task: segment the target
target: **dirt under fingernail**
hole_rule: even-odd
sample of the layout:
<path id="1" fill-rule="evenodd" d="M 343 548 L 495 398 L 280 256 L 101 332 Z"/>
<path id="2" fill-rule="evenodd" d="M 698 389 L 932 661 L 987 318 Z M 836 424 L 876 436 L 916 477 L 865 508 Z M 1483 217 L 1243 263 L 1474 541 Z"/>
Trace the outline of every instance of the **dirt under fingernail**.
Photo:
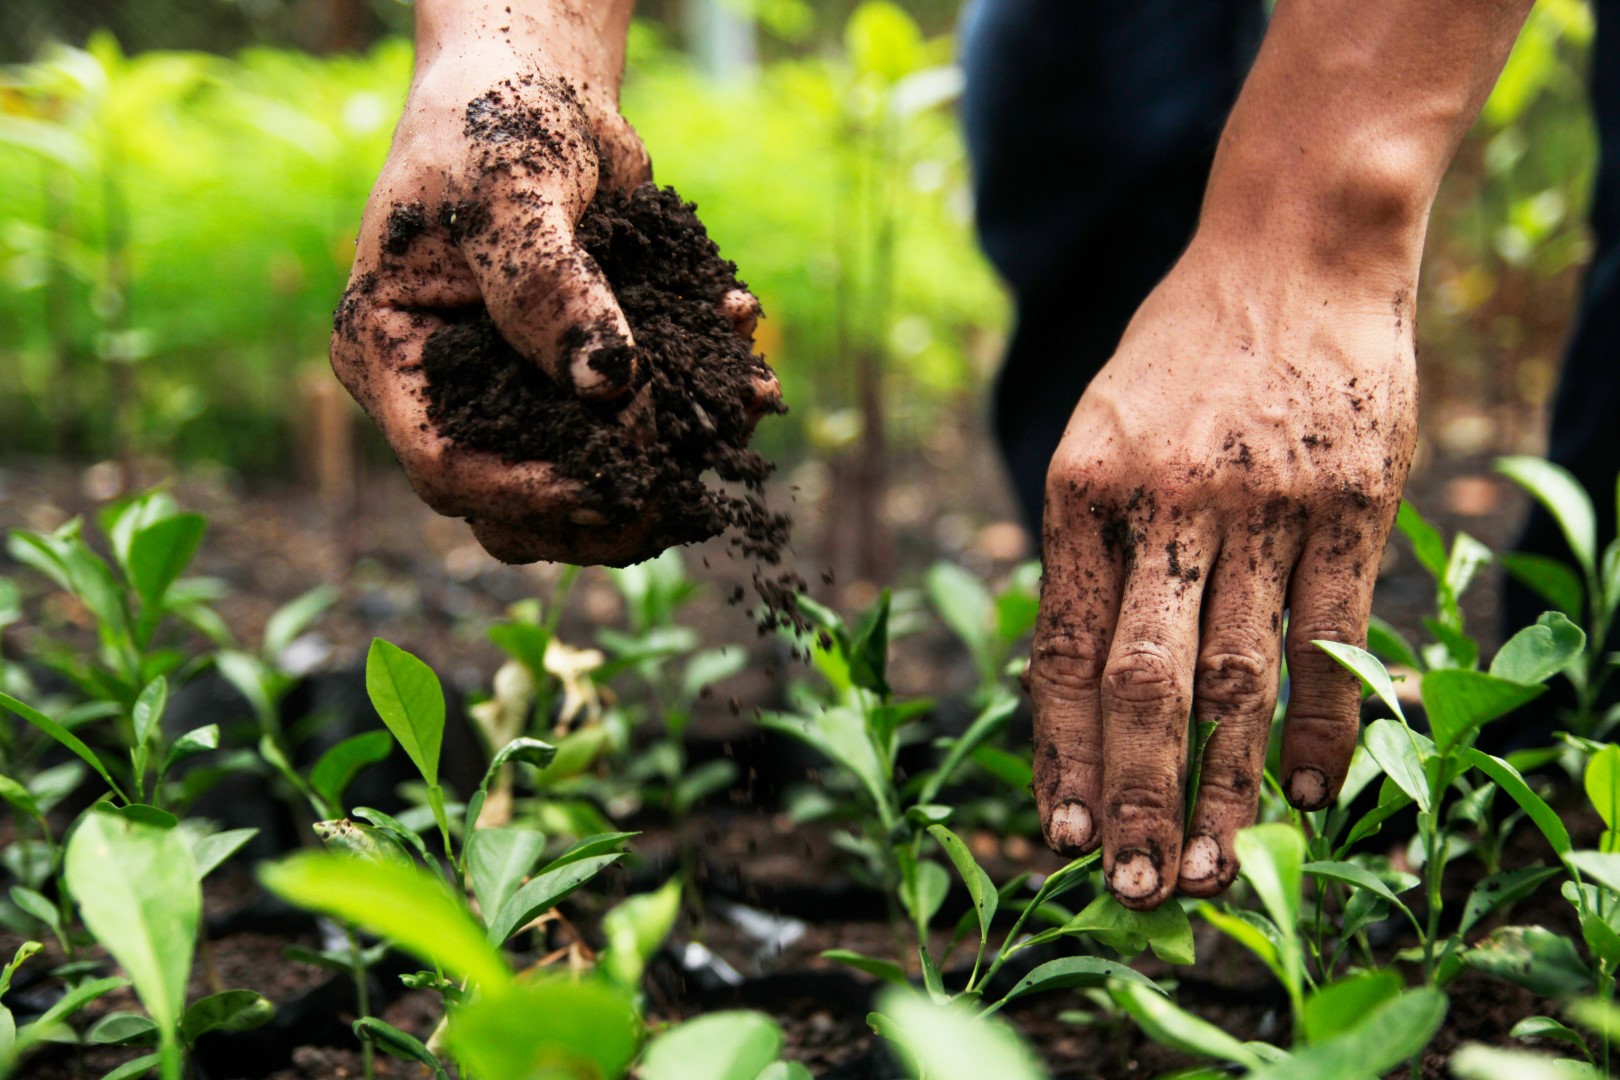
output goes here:
<path id="1" fill-rule="evenodd" d="M 1155 861 L 1144 851 L 1126 851 L 1117 854 L 1110 877 L 1110 888 L 1117 897 L 1129 900 L 1142 900 L 1150 897 L 1158 891 L 1161 879 Z"/>
<path id="2" fill-rule="evenodd" d="M 1078 800 L 1071 800 L 1054 808 L 1047 829 L 1047 835 L 1050 846 L 1065 853 L 1078 853 L 1091 842 L 1093 829 L 1090 811 L 1084 803 Z"/>
<path id="3" fill-rule="evenodd" d="M 1300 766 L 1291 773 L 1287 785 L 1289 802 L 1299 809 L 1308 810 L 1319 809 L 1326 804 L 1328 795 L 1328 783 L 1325 775 L 1321 770 L 1311 766 Z"/>
<path id="4" fill-rule="evenodd" d="M 1209 880 L 1218 874 L 1221 863 L 1221 849 L 1219 843 L 1209 834 L 1199 834 L 1189 842 L 1183 854 L 1179 878 L 1191 882 L 1200 882 Z"/>

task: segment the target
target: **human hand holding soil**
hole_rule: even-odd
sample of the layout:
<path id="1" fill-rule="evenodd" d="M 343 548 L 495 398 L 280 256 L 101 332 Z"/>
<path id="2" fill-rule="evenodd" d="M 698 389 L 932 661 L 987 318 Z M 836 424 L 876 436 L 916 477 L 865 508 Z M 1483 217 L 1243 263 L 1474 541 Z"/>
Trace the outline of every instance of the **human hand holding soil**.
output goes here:
<path id="1" fill-rule="evenodd" d="M 651 178 L 646 150 L 616 106 L 630 4 L 557 2 L 499 5 L 463 0 L 427 0 L 418 6 L 418 68 L 387 162 L 367 204 L 348 290 L 338 311 L 331 349 L 334 372 L 383 431 L 417 493 L 438 513 L 468 518 L 480 543 L 502 560 L 632 563 L 679 540 L 652 511 L 633 521 L 608 519 L 576 475 L 566 475 L 550 460 L 519 460 L 452 441 L 431 421 L 422 353 L 436 332 L 486 312 L 498 335 L 564 393 L 577 396 L 625 442 L 652 440 L 658 421 L 647 401 L 643 354 L 608 279 L 576 238 L 576 227 L 599 192 L 628 191 Z M 744 341 L 750 340 L 759 305 L 746 291 L 737 288 L 718 299 L 720 310 Z M 775 380 L 761 364 L 748 422 L 779 407 Z"/>

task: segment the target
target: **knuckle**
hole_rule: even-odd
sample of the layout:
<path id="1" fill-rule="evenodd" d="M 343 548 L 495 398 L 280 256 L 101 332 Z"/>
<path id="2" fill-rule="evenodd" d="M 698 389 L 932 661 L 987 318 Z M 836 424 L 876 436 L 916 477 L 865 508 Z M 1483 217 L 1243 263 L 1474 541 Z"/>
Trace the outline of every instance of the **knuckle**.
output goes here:
<path id="1" fill-rule="evenodd" d="M 1048 636 L 1035 646 L 1026 679 L 1031 693 L 1036 696 L 1049 695 L 1062 698 L 1070 698 L 1097 692 L 1103 674 L 1106 658 L 1100 643 L 1094 638 L 1065 634 Z"/>
<path id="2" fill-rule="evenodd" d="M 1234 649 L 1201 655 L 1196 669 L 1195 696 L 1201 707 L 1227 713 L 1246 713 L 1264 711 L 1270 703 L 1275 675 L 1275 666 L 1253 650 Z"/>
<path id="3" fill-rule="evenodd" d="M 1167 699 L 1179 696 L 1181 678 L 1175 658 L 1164 646 L 1152 641 L 1134 641 L 1116 648 L 1108 660 L 1103 675 L 1103 692 L 1107 700 L 1123 705 L 1146 705 L 1163 703 Z"/>
<path id="4" fill-rule="evenodd" d="M 1355 678 L 1314 642 L 1320 641 L 1364 647 L 1365 635 L 1354 632 L 1341 622 L 1323 623 L 1307 621 L 1291 623 L 1286 644 L 1286 655 L 1290 670 L 1310 672 L 1313 676 L 1341 672 L 1349 679 Z"/>

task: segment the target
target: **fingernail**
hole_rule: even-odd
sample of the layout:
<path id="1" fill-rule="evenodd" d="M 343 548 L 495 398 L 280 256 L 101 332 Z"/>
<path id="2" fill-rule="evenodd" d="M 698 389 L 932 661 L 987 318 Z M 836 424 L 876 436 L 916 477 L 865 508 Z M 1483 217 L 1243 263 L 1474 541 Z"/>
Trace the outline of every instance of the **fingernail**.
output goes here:
<path id="1" fill-rule="evenodd" d="M 1077 852 L 1088 845 L 1092 838 L 1092 819 L 1088 808 L 1082 801 L 1072 800 L 1055 807 L 1048 824 L 1047 833 L 1050 846 L 1062 852 Z"/>
<path id="2" fill-rule="evenodd" d="M 1295 769 L 1290 775 L 1287 786 L 1288 797 L 1291 804 L 1302 810 L 1316 810 L 1325 806 L 1328 798 L 1328 786 L 1325 774 L 1320 770 L 1311 766 L 1302 766 Z"/>
<path id="3" fill-rule="evenodd" d="M 1221 850 L 1217 841 L 1209 834 L 1200 834 L 1189 842 L 1183 854 L 1180 871 L 1180 879 L 1195 883 L 1215 877 L 1219 870 L 1221 859 Z"/>
<path id="4" fill-rule="evenodd" d="M 577 392 L 589 392 L 627 387 L 634 376 L 636 357 L 634 347 L 618 342 L 613 342 L 579 350 L 575 355 L 570 370 Z"/>
<path id="5" fill-rule="evenodd" d="M 1139 851 L 1127 851 L 1117 854 L 1110 878 L 1110 886 L 1114 894 L 1123 899 L 1140 900 L 1151 896 L 1157 892 L 1160 886 L 1160 876 L 1154 863 L 1147 853 Z"/>

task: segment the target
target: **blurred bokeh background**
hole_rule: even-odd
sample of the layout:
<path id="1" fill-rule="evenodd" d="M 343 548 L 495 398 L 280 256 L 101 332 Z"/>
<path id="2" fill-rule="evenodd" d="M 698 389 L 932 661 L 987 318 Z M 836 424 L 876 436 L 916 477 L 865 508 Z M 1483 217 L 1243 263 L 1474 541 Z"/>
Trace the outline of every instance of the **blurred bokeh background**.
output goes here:
<path id="1" fill-rule="evenodd" d="M 0 523 L 47 527 L 92 501 L 172 476 L 266 550 L 241 583 L 273 595 L 318 577 L 421 565 L 454 582 L 499 574 L 456 523 L 434 522 L 410 500 L 385 450 L 332 380 L 324 358 L 331 310 L 346 276 L 361 205 L 385 153 L 409 77 L 411 8 L 391 0 L 7 0 L 0 48 L 0 366 Z M 780 372 L 793 413 L 760 433 L 800 511 L 800 559 L 858 591 L 947 557 L 990 571 L 1029 555 L 983 426 L 984 394 L 1008 320 L 1008 304 L 972 239 L 970 183 L 954 113 L 953 0 L 643 0 L 633 30 L 623 106 L 651 149 L 658 178 L 697 202 L 711 232 L 766 305 L 760 345 Z M 1583 89 L 1593 17 L 1583 0 L 1541 0 L 1442 193 L 1431 232 L 1420 309 L 1424 433 L 1412 495 L 1429 514 L 1498 545 L 1511 536 L 1516 508 L 1487 468 L 1494 452 L 1538 452 L 1569 313 L 1588 245 L 1583 217 L 1595 150 Z"/>

